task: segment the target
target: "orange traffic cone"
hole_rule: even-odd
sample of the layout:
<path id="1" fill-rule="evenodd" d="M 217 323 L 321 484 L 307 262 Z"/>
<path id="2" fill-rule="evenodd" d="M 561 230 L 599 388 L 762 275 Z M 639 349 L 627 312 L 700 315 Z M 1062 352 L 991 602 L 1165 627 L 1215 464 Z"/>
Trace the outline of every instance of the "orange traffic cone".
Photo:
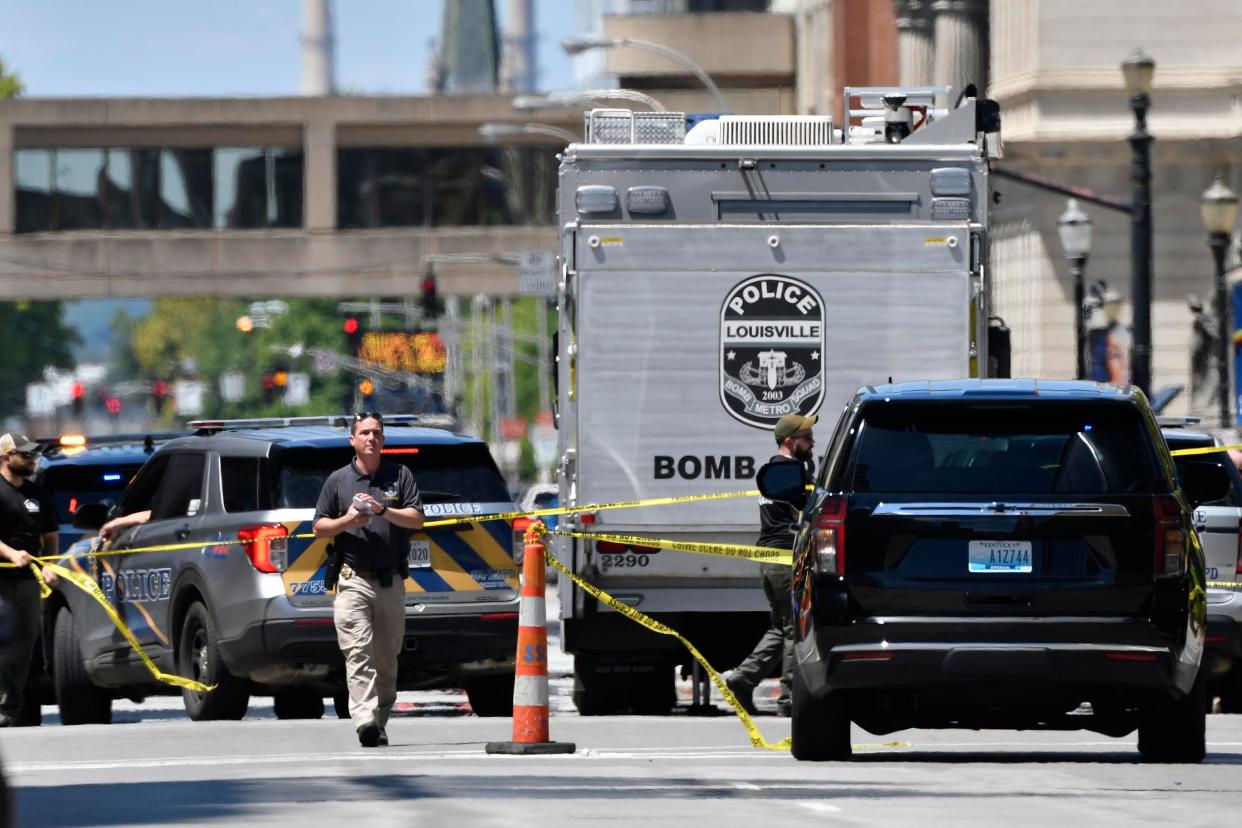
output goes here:
<path id="1" fill-rule="evenodd" d="M 554 742 L 549 739 L 549 694 L 547 664 L 547 640 L 545 594 L 545 545 L 543 540 L 546 530 L 542 522 L 535 520 L 524 535 L 525 546 L 521 592 L 513 709 L 513 740 L 509 742 L 493 742 L 485 745 L 488 754 L 543 754 L 572 753 L 577 749 L 573 743 Z"/>

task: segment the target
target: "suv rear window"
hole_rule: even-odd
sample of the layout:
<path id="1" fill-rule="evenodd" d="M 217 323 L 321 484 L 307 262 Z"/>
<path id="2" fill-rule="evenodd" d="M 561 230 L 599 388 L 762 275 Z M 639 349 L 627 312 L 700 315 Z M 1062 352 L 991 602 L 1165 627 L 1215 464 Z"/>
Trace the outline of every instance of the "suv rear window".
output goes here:
<path id="1" fill-rule="evenodd" d="M 440 503 L 505 503 L 511 500 L 509 491 L 486 446 L 482 444 L 468 443 L 464 444 L 411 447 L 388 447 L 385 459 L 403 464 L 413 472 L 424 505 Z M 354 456 L 353 450 L 347 447 L 339 449 L 291 449 L 280 454 L 276 505 L 283 508 L 315 508 L 324 482 L 332 472 L 348 463 Z"/>
<path id="2" fill-rule="evenodd" d="M 1054 494 L 1149 493 L 1167 489 L 1138 410 L 1129 405 L 1038 403 L 912 403 L 899 401 L 873 405 L 864 410 L 861 428 L 856 439 L 852 470 L 853 490 L 909 493 Z"/>
<path id="3" fill-rule="evenodd" d="M 58 513 L 65 519 L 76 512 L 81 505 L 95 503 L 105 500 L 119 501 L 122 492 L 141 467 L 142 463 L 123 463 L 114 465 L 62 465 L 47 467 L 42 476 L 42 486 L 52 494 Z"/>

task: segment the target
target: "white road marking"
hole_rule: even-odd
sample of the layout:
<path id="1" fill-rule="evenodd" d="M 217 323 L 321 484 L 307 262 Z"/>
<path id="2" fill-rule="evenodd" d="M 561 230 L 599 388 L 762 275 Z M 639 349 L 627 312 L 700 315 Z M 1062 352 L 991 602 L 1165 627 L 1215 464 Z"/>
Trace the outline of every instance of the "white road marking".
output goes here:
<path id="1" fill-rule="evenodd" d="M 807 802 L 800 802 L 796 804 L 813 811 L 828 813 L 837 813 L 841 812 L 841 808 L 835 805 L 822 802 L 811 801 Z"/>

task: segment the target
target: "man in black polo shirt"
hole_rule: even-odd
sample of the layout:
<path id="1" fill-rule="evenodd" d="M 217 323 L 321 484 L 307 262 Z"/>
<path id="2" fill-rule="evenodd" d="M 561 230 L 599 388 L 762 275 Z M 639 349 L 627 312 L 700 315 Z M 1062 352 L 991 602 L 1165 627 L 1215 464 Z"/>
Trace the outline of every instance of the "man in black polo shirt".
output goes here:
<path id="1" fill-rule="evenodd" d="M 0 437 L 0 558 L 14 566 L 0 567 L 0 600 L 12 612 L 13 640 L 0 644 L 0 728 L 22 724 L 23 693 L 40 624 L 40 598 L 38 585 L 30 565 L 38 555 L 58 555 L 58 517 L 51 496 L 27 479 L 34 471 L 39 445 L 22 435 L 4 434 Z M 54 572 L 44 568 L 44 579 L 53 584 L 58 580 Z"/>
<path id="2" fill-rule="evenodd" d="M 396 699 L 397 665 L 405 633 L 404 579 L 408 573 L 409 531 L 422 528 L 424 520 L 418 489 L 412 473 L 404 465 L 381 460 L 384 437 L 382 417 L 376 412 L 356 414 L 349 437 L 356 456 L 348 465 L 332 473 L 325 482 L 315 512 L 313 530 L 317 538 L 334 538 L 334 555 L 343 560 L 334 605 L 334 618 L 340 650 L 345 655 L 350 713 L 362 747 L 387 745 L 386 724 Z"/>

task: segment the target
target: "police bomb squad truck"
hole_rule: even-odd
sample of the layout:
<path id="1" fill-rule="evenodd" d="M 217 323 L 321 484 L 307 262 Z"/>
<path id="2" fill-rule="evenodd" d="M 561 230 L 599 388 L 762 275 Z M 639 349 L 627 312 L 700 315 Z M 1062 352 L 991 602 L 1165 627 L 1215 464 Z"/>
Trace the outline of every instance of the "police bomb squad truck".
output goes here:
<path id="1" fill-rule="evenodd" d="M 560 263 L 557 398 L 561 505 L 569 506 L 752 490 L 755 471 L 774 453 L 773 424 L 786 413 L 819 414 L 822 446 L 841 408 L 859 386 L 892 381 L 1007 374 L 1008 330 L 989 322 L 987 263 L 988 161 L 999 143 L 999 108 L 987 98 L 953 100 L 949 88 L 846 88 L 847 124 L 840 128 L 823 116 L 687 116 L 682 113 L 597 110 L 586 113 L 586 138 L 566 148 L 559 172 Z M 757 497 L 590 512 L 561 520 L 561 530 L 651 537 L 650 545 L 558 536 L 552 549 L 576 574 L 685 635 L 718 670 L 738 664 L 768 626 L 769 613 L 755 561 L 660 550 L 659 539 L 755 545 L 758 532 Z M 575 659 L 574 701 L 583 715 L 668 712 L 675 703 L 676 666 L 692 662 L 677 639 L 650 632 L 560 579 L 563 646 Z"/>

